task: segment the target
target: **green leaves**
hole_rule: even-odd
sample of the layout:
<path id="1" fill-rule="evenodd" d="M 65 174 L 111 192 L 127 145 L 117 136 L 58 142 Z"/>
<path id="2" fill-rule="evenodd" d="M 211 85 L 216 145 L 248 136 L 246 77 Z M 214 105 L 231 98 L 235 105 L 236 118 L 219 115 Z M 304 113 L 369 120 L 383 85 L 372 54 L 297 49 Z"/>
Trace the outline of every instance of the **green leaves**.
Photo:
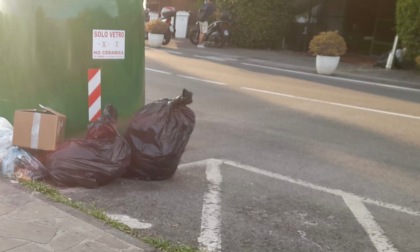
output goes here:
<path id="1" fill-rule="evenodd" d="M 413 60 L 416 56 L 420 56 L 420 0 L 398 0 L 397 3 L 396 14 L 397 32 L 402 43 L 403 47 L 407 47 L 406 56 L 407 57 Z"/>
<path id="2" fill-rule="evenodd" d="M 280 47 L 288 29 L 292 17 L 290 13 L 290 5 L 288 0 L 261 0 L 257 1 L 253 0 L 243 0 L 239 1 L 233 0 L 217 0 L 220 9 L 228 10 L 232 13 L 235 24 L 232 28 L 232 33 L 233 35 L 232 42 L 238 46 L 250 48 L 269 48 L 274 49 Z"/>

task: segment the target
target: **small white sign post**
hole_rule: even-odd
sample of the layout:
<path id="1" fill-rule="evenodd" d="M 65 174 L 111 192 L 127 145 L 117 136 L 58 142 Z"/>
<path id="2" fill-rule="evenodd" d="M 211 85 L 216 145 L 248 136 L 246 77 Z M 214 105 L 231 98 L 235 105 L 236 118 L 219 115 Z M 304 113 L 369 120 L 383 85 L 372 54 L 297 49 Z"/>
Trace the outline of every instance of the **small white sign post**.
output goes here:
<path id="1" fill-rule="evenodd" d="M 126 35 L 124 30 L 96 30 L 96 29 L 92 31 L 92 59 L 125 59 L 125 35 Z"/>
<path id="2" fill-rule="evenodd" d="M 390 69 L 392 68 L 395 55 L 396 49 L 398 42 L 398 36 L 395 36 L 394 42 L 392 50 L 388 56 L 388 57 L 386 65 L 386 69 Z"/>

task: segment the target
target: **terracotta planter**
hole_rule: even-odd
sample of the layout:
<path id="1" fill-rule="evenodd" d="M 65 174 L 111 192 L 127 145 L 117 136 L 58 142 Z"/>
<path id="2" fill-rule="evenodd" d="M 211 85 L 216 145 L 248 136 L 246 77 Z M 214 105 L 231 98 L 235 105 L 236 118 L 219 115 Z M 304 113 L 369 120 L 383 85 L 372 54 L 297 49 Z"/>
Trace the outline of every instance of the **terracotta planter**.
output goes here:
<path id="1" fill-rule="evenodd" d="M 316 58 L 316 69 L 318 74 L 329 75 L 333 74 L 336 69 L 337 69 L 340 58 L 339 56 L 325 56 L 317 55 Z"/>
<path id="2" fill-rule="evenodd" d="M 148 40 L 149 46 L 154 47 L 161 47 L 163 42 L 164 36 L 163 34 L 155 34 L 149 33 L 148 36 Z"/>

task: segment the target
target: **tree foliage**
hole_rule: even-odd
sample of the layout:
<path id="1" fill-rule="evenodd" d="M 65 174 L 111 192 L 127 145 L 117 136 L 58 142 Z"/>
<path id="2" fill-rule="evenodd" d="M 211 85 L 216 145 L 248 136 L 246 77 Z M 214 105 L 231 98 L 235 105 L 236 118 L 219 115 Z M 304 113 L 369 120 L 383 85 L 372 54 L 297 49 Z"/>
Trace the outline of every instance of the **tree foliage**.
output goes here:
<path id="1" fill-rule="evenodd" d="M 273 49 L 281 46 L 282 41 L 285 36 L 291 20 L 290 7 L 290 0 L 218 0 L 217 2 L 219 9 L 226 10 L 231 13 L 234 23 L 232 27 L 233 33 L 232 42 L 238 46 L 250 48 L 271 48 Z"/>
<path id="2" fill-rule="evenodd" d="M 406 56 L 413 60 L 416 56 L 420 56 L 420 0 L 398 0 L 397 2 L 396 15 L 397 31 L 400 38 L 403 46 L 407 48 Z"/>

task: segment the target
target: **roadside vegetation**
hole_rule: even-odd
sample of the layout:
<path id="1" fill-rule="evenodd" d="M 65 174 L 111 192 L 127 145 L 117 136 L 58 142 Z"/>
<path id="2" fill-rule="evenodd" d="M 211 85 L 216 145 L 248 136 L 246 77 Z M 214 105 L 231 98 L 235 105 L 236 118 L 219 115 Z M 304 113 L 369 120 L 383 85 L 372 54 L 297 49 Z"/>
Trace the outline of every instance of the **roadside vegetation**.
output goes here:
<path id="1" fill-rule="evenodd" d="M 252 48 L 266 48 L 273 49 L 280 48 L 288 30 L 292 16 L 291 13 L 290 0 L 261 0 L 257 1 L 253 0 L 243 0 L 239 1 L 235 0 L 217 0 L 218 10 L 226 10 L 230 12 L 234 21 L 232 28 L 232 42 L 239 47 Z"/>
<path id="2" fill-rule="evenodd" d="M 420 67 L 420 28 L 420 0 L 398 0 L 396 8 L 396 24 L 397 32 L 401 40 L 402 46 L 407 49 L 405 56 L 411 61 L 416 61 L 418 67 Z"/>
<path id="3" fill-rule="evenodd" d="M 198 252 L 200 251 L 196 248 L 181 244 L 174 244 L 162 238 L 158 237 L 139 237 L 138 233 L 133 229 L 126 225 L 111 218 L 106 215 L 104 211 L 96 207 L 91 205 L 89 206 L 81 202 L 77 202 L 70 199 L 61 195 L 59 191 L 53 187 L 42 182 L 31 181 L 27 181 L 20 184 L 31 190 L 35 191 L 41 194 L 48 199 L 74 208 L 97 219 L 114 228 L 132 236 L 142 241 L 151 246 L 164 252 Z"/>

